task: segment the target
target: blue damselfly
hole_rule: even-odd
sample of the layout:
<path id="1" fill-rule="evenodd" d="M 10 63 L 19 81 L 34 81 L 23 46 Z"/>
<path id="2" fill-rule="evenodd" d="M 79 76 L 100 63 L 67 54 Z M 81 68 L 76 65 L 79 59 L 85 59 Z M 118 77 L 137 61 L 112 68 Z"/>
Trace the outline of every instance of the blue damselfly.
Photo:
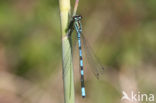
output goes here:
<path id="1" fill-rule="evenodd" d="M 103 66 L 98 62 L 95 55 L 93 55 L 95 54 L 90 52 L 92 51 L 84 36 L 82 33 L 82 27 L 81 22 L 82 16 L 73 16 L 71 21 L 70 22 L 70 23 L 67 30 L 67 35 L 70 40 L 71 38 L 70 42 L 72 39 L 72 34 L 73 30 L 76 30 L 78 44 L 79 54 L 80 69 L 81 79 L 81 92 L 83 99 L 86 95 L 85 90 L 84 75 L 84 67 L 83 62 L 82 47 L 82 42 L 83 44 L 83 48 L 85 49 L 84 51 L 86 52 L 84 52 L 88 61 L 90 64 L 93 72 L 98 79 L 99 77 L 99 75 L 103 74 L 104 70 Z M 74 47 L 74 44 L 73 46 L 71 41 L 71 47 Z"/>

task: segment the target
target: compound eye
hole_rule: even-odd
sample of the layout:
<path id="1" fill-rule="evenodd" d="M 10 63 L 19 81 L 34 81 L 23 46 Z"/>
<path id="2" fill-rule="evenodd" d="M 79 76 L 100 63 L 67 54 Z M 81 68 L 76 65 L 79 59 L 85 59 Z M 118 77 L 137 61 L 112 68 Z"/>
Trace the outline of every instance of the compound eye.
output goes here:
<path id="1" fill-rule="evenodd" d="M 82 16 L 79 16 L 79 19 L 82 19 Z"/>
<path id="2" fill-rule="evenodd" d="M 76 20 L 77 20 L 77 16 L 74 16 L 73 19 Z"/>

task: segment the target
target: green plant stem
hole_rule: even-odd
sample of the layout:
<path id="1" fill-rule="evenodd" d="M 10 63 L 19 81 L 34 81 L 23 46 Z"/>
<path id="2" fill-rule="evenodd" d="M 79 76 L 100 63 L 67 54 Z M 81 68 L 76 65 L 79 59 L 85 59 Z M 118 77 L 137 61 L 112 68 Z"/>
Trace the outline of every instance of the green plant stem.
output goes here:
<path id="1" fill-rule="evenodd" d="M 62 41 L 62 52 L 63 60 L 62 58 L 63 66 L 63 76 L 64 92 L 64 103 L 73 103 L 75 102 L 74 93 L 74 81 L 73 72 L 72 57 L 72 53 L 71 48 L 70 41 L 67 37 L 66 34 L 66 30 L 68 25 L 68 21 L 70 14 L 70 0 L 59 0 L 60 12 L 61 21 L 61 25 Z"/>

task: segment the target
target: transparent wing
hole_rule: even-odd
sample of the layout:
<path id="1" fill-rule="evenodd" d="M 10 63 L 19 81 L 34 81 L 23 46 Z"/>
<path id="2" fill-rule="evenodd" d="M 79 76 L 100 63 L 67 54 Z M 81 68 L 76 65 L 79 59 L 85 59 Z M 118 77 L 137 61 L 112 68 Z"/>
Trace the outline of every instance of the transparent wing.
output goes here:
<path id="1" fill-rule="evenodd" d="M 99 78 L 99 77 L 103 75 L 104 71 L 104 67 L 103 66 L 99 61 L 96 56 L 91 47 L 87 41 L 84 35 L 82 34 L 81 34 L 82 48 L 82 49 L 84 52 L 82 53 L 84 53 L 87 60 L 88 65 L 89 63 L 89 69 L 90 67 L 93 73 L 97 78 L 98 80 Z"/>
<path id="2" fill-rule="evenodd" d="M 82 58 L 86 59 L 86 60 L 89 65 L 89 69 L 90 67 L 93 73 L 97 78 L 98 80 L 100 76 L 103 75 L 104 71 L 104 68 L 102 64 L 101 65 L 97 58 L 91 47 L 83 34 L 81 34 L 82 49 L 82 53 L 83 51 L 84 57 Z M 72 60 L 72 62 L 74 58 L 73 58 L 75 53 L 79 53 L 75 51 L 78 50 L 78 46 L 76 45 L 78 41 L 77 42 L 77 37 L 76 33 L 73 33 L 73 30 L 71 30 L 68 36 L 72 49 L 72 58 L 71 58 L 67 56 L 64 58 L 68 60 L 65 61 Z M 71 49 L 66 49 L 69 50 Z M 66 67 L 66 62 L 65 65 Z M 66 74 L 65 72 L 64 75 Z M 67 69 L 66 71 L 68 71 Z"/>

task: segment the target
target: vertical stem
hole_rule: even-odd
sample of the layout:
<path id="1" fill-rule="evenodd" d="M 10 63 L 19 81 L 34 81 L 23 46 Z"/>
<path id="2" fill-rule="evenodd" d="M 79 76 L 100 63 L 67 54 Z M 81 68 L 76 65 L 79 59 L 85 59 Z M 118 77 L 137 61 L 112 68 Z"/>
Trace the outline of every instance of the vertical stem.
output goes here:
<path id="1" fill-rule="evenodd" d="M 62 39 L 62 51 L 63 59 L 62 57 L 63 65 L 63 73 L 64 89 L 64 103 L 73 103 L 75 102 L 74 93 L 74 81 L 73 72 L 72 57 L 72 53 L 71 49 L 70 40 L 68 39 L 66 35 L 66 31 L 68 24 L 68 19 L 70 18 L 68 18 L 70 14 L 70 0 L 59 0 L 60 11 L 61 23 Z"/>

